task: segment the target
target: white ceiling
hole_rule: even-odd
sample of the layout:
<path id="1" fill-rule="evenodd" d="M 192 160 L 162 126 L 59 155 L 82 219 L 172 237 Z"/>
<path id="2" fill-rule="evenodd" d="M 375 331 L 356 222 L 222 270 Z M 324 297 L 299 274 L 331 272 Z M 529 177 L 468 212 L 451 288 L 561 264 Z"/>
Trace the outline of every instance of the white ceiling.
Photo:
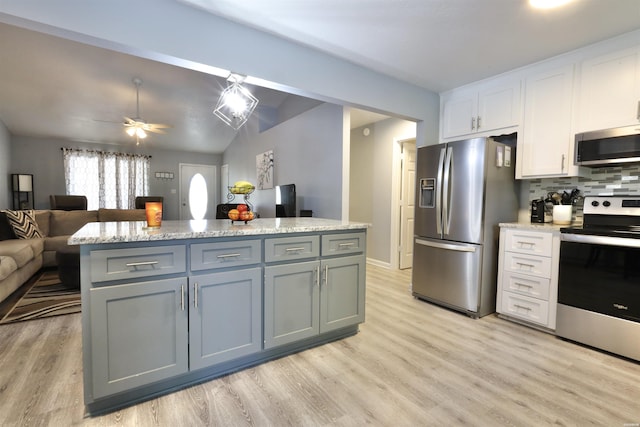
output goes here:
<path id="1" fill-rule="evenodd" d="M 540 12 L 531 10 L 523 0 L 177 0 L 241 23 L 300 43 L 437 92 L 503 72 L 589 44 L 640 28 L 640 0 L 576 0 L 563 10 Z M 218 77 L 70 41 L 0 23 L 0 118 L 14 135 L 44 137 L 104 143 L 130 144 L 120 125 L 123 116 L 135 116 L 135 89 L 131 81 L 135 75 L 144 79 L 140 94 L 141 116 L 149 122 L 173 125 L 167 135 L 151 135 L 148 141 L 156 147 L 218 153 L 225 149 L 235 133 L 211 114 L 219 92 L 227 83 Z M 254 91 L 261 105 L 274 107 L 291 100 L 292 95 L 256 87 Z M 355 109 L 351 117 L 352 129 L 387 117 Z"/>

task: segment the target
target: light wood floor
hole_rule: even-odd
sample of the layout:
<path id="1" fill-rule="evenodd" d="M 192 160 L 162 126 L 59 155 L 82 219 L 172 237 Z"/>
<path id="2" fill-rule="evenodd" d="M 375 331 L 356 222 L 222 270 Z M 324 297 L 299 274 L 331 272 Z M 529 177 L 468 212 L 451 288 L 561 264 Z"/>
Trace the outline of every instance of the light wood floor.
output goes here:
<path id="1" fill-rule="evenodd" d="M 409 291 L 410 275 L 406 272 L 394 272 L 368 265 L 367 280 L 367 319 L 356 336 L 296 354 L 99 417 L 85 418 L 83 407 L 80 314 L 0 326 L 0 426 L 26 425 L 41 426 L 93 425 L 154 426 L 246 425 L 269 426 L 362 426 L 441 426 L 462 425 L 485 426 L 532 426 L 555 425 L 578 426 L 622 426 L 640 422 L 640 364 L 564 341 L 547 334 L 491 316 L 476 320 L 412 298 Z"/>

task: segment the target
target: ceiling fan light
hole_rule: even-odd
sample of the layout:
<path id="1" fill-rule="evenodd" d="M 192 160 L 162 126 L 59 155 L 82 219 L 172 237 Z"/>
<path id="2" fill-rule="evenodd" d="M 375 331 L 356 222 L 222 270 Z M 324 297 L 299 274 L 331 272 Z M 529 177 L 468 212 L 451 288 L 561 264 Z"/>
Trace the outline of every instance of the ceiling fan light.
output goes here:
<path id="1" fill-rule="evenodd" d="M 147 133 L 141 128 L 139 126 L 136 130 L 136 132 L 137 136 L 141 139 L 143 139 L 147 137 Z"/>
<path id="2" fill-rule="evenodd" d="M 136 128 L 134 127 L 129 127 L 126 129 L 126 133 L 130 136 L 133 137 L 136 133 Z"/>

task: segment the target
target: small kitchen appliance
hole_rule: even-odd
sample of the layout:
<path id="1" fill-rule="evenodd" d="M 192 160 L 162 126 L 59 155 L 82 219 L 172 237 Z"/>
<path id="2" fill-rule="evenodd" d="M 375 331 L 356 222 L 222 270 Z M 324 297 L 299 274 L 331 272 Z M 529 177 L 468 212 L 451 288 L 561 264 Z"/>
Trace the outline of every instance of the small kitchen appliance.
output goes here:
<path id="1" fill-rule="evenodd" d="M 545 223 L 545 203 L 543 199 L 540 199 L 531 201 L 531 223 Z"/>
<path id="2" fill-rule="evenodd" d="M 587 196 L 584 200 L 583 226 L 562 228 L 561 233 L 556 334 L 561 337 L 640 361 L 640 195 L 630 196 Z"/>

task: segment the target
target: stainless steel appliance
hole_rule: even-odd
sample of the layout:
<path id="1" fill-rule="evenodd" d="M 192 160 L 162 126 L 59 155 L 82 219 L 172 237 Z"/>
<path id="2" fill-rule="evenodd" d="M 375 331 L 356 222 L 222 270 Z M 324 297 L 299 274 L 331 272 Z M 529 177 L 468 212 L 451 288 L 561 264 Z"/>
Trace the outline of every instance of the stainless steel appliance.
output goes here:
<path id="1" fill-rule="evenodd" d="M 412 283 L 412 293 L 416 297 L 464 312 L 473 317 L 479 317 L 495 312 L 496 294 L 498 224 L 517 220 L 518 210 L 517 184 L 514 178 L 515 135 L 498 140 L 491 138 L 478 138 L 418 148 L 416 176 L 417 186 L 415 217 L 415 232 Z"/>
<path id="2" fill-rule="evenodd" d="M 599 166 L 608 166 L 625 163 L 640 162 L 640 125 L 629 126 L 581 133 L 575 135 L 575 163 L 579 165 L 596 167 Z"/>
<path id="3" fill-rule="evenodd" d="M 640 196 L 585 196 L 583 226 L 560 229 L 561 233 L 556 335 L 640 361 Z"/>

